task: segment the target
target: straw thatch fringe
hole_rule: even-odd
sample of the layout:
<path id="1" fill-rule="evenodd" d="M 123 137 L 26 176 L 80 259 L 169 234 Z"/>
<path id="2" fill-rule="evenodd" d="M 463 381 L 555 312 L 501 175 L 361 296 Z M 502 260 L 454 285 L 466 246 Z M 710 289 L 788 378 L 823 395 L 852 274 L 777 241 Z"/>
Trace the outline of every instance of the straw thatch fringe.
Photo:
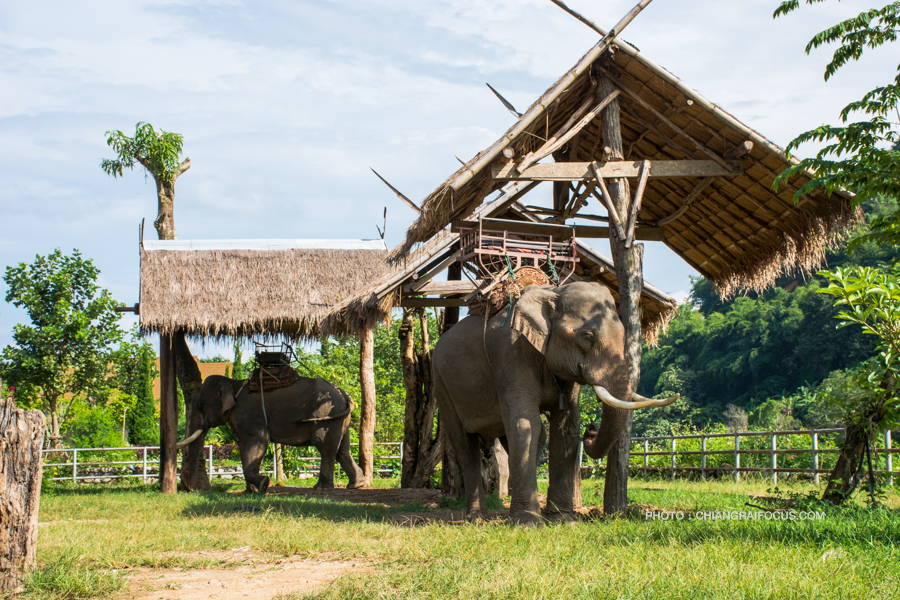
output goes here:
<path id="1" fill-rule="evenodd" d="M 140 314 L 142 331 L 169 334 L 183 329 L 189 336 L 219 338 L 282 337 L 298 340 L 315 340 L 323 335 L 352 334 L 359 330 L 360 325 L 381 319 L 384 311 L 354 306 L 348 308 L 338 317 L 333 315 L 336 307 L 359 293 L 390 269 L 383 250 L 292 249 L 268 251 L 246 250 L 170 251 L 141 251 L 141 283 Z"/>
<path id="2" fill-rule="evenodd" d="M 665 334 L 671 321 L 677 313 L 678 309 L 677 303 L 673 301 L 669 303 L 661 304 L 661 311 L 652 315 L 648 315 L 646 309 L 642 317 L 642 322 L 641 327 L 644 340 L 650 347 L 658 347 L 658 337 Z"/>
<path id="3" fill-rule="evenodd" d="M 782 234 L 781 246 L 771 250 L 763 255 L 753 257 L 753 263 L 742 265 L 731 272 L 711 279 L 718 294 L 725 300 L 745 290 L 751 290 L 759 293 L 773 286 L 777 277 L 797 272 L 807 275 L 815 273 L 825 262 L 826 251 L 835 249 L 844 241 L 855 226 L 864 221 L 864 213 L 858 208 L 851 210 L 845 204 L 835 208 L 834 213 L 827 215 L 807 216 L 804 230 Z"/>

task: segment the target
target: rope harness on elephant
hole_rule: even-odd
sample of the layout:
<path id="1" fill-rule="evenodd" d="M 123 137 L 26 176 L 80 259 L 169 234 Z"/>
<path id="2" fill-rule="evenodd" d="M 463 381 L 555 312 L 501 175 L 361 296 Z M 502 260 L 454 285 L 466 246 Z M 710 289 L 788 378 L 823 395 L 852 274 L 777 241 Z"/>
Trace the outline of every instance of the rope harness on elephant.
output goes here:
<path id="1" fill-rule="evenodd" d="M 263 369 L 259 369 L 260 393 L 261 402 L 265 425 L 267 432 L 268 430 L 268 423 L 266 410 L 265 403 L 264 393 L 263 378 Z"/>

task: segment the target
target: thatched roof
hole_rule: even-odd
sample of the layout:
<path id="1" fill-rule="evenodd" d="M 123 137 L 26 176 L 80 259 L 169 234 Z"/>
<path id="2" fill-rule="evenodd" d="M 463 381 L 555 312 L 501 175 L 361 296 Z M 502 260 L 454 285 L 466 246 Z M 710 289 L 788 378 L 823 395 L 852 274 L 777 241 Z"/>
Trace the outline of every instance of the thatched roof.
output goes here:
<path id="1" fill-rule="evenodd" d="M 752 152 L 742 157 L 744 173 L 731 177 L 718 177 L 694 197 L 682 215 L 662 224 L 658 222 L 679 210 L 702 178 L 651 178 L 644 193 L 638 223 L 663 226 L 663 242 L 707 278 L 726 296 L 745 289 L 761 290 L 774 284 L 776 275 L 797 270 L 813 271 L 823 262 L 825 250 L 836 243 L 861 214 L 850 207 L 851 194 L 842 191 L 829 196 L 819 191 L 793 202 L 794 193 L 810 179 L 800 175 L 776 192 L 771 189 L 775 176 L 792 163 L 783 150 L 707 100 L 625 42 L 615 39 L 612 53 L 598 44 L 558 81 L 498 141 L 459 169 L 424 200 L 419 218 L 409 228 L 406 241 L 391 254 L 395 262 L 450 223 L 471 213 L 483 200 L 486 192 L 500 187 L 504 182 L 491 180 L 491 165 L 505 148 L 512 148 L 518 158 L 540 147 L 548 133 L 557 130 L 593 93 L 592 84 L 604 68 L 623 92 L 618 96 L 626 160 L 718 160 L 747 141 L 753 142 Z M 581 130 L 579 144 L 569 161 L 602 161 L 603 144 L 599 117 Z"/>
<path id="2" fill-rule="evenodd" d="M 181 328 L 191 336 L 220 337 L 283 336 L 296 339 L 314 339 L 326 335 L 357 334 L 359 324 L 370 325 L 384 317 L 384 312 L 363 307 L 340 318 L 332 317 L 335 307 L 358 293 L 390 268 L 386 261 L 387 252 L 382 241 L 348 240 L 216 240 L 194 241 L 175 240 L 144 242 L 141 251 L 140 327 L 146 332 L 171 333 Z"/>
<path id="3" fill-rule="evenodd" d="M 401 305 L 401 287 L 410 282 L 412 277 L 440 257 L 450 251 L 459 240 L 459 234 L 451 232 L 448 228 L 440 231 L 428 241 L 404 256 L 357 295 L 346 300 L 337 307 L 327 321 L 348 321 L 352 324 L 355 315 L 373 313 L 385 319 L 392 309 Z M 642 293 L 642 330 L 646 340 L 653 345 L 675 313 L 677 308 L 675 300 L 651 284 L 645 281 Z M 608 287 L 618 303 L 618 285 L 612 261 L 594 250 L 580 239 L 578 245 L 579 262 L 573 280 L 596 281 Z M 505 199 L 516 194 L 510 193 L 496 198 L 478 208 L 475 215 L 486 217 L 502 217 L 522 220 L 532 218 L 524 214 L 522 205 L 515 202 L 510 203 Z M 402 249 L 402 244 L 393 249 L 392 254 L 399 255 Z"/>

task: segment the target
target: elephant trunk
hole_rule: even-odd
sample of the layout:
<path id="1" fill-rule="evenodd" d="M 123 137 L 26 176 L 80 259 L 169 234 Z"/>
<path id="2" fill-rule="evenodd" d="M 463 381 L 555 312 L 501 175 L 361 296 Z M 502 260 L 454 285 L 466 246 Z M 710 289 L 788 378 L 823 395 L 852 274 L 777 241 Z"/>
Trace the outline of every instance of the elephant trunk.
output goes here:
<path id="1" fill-rule="evenodd" d="M 210 491 L 211 487 L 204 459 L 204 440 L 208 429 L 198 410 L 191 410 L 186 431 L 194 433 L 178 444 L 182 451 L 181 479 L 182 487 L 187 491 Z"/>

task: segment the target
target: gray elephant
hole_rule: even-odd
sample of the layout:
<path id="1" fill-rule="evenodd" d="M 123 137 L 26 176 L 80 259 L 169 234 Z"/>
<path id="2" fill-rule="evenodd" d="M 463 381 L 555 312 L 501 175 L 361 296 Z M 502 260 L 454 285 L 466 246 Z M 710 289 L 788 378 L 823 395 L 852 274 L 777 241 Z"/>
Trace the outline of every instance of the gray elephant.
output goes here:
<path id="1" fill-rule="evenodd" d="M 594 459 L 607 455 L 624 428 L 628 410 L 650 406 L 665 406 L 678 397 L 654 401 L 633 394 L 624 355 L 624 328 L 617 315 L 615 301 L 607 288 L 597 283 L 575 282 L 555 288 L 548 286 L 528 286 L 516 302 L 490 318 L 486 326 L 482 316 L 470 316 L 461 321 L 439 339 L 433 354 L 434 392 L 442 420 L 462 472 L 469 520 L 480 520 L 485 516 L 486 500 L 481 481 L 481 455 L 479 437 L 487 442 L 499 437 L 509 453 L 510 521 L 532 525 L 542 522 L 538 497 L 536 467 L 542 413 L 549 413 L 549 485 L 545 517 L 552 520 L 574 520 L 573 492 L 576 479 L 579 431 L 578 385 L 591 385 L 605 405 L 600 427 L 585 435 L 585 452 Z"/>
<path id="2" fill-rule="evenodd" d="M 187 431 L 192 432 L 186 439 L 178 443 L 179 448 L 186 447 L 183 470 L 200 469 L 203 442 L 208 429 L 228 423 L 238 440 L 244 476 L 248 491 L 264 492 L 271 481 L 258 473 L 269 442 L 293 446 L 313 446 L 320 451 L 320 470 L 316 489 L 334 488 L 334 466 L 336 460 L 348 475 L 348 488 L 358 488 L 364 485 L 363 473 L 350 454 L 349 426 L 354 403 L 347 393 L 322 379 L 302 377 L 290 386 L 261 393 L 249 393 L 247 380 L 235 380 L 221 376 L 210 376 L 204 381 L 188 418 Z"/>

